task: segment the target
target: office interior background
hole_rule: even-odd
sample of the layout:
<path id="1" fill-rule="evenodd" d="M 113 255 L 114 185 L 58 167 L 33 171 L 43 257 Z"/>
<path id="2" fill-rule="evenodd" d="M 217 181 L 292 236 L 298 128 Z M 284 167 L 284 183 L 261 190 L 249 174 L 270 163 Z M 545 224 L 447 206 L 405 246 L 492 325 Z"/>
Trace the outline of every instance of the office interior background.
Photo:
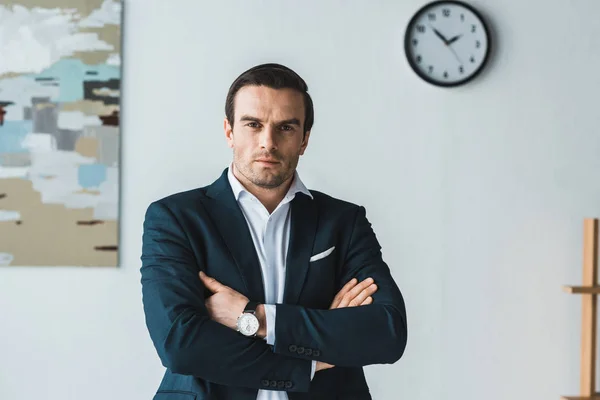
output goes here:
<path id="1" fill-rule="evenodd" d="M 440 88 L 423 81 L 410 69 L 404 49 L 404 34 L 411 16 L 427 2 L 416 0 L 197 1 L 126 0 L 124 9 L 122 61 L 120 267 L 6 267 L 0 269 L 0 400 L 122 399 L 137 400 L 152 399 L 164 371 L 145 328 L 139 272 L 143 218 L 149 203 L 166 195 L 212 183 L 232 159 L 223 134 L 224 102 L 230 83 L 244 70 L 262 62 L 277 62 L 291 67 L 307 81 L 315 107 L 315 124 L 306 154 L 300 159 L 299 174 L 308 187 L 365 206 L 387 261 L 406 300 L 409 337 L 405 354 L 396 364 L 365 367 L 374 400 L 407 399 L 556 399 L 579 391 L 581 299 L 563 292 L 562 285 L 581 283 L 583 218 L 600 216 L 600 97 L 600 2 L 593 0 L 480 0 L 468 2 L 482 13 L 491 28 L 492 48 L 488 64 L 473 81 L 455 88 Z"/>

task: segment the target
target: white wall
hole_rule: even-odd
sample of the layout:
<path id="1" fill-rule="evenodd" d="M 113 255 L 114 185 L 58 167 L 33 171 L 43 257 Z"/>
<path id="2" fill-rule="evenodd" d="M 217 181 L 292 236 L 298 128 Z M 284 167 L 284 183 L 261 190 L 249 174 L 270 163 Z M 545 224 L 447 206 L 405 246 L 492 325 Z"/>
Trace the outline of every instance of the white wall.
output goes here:
<path id="1" fill-rule="evenodd" d="M 366 368 L 375 399 L 554 399 L 578 392 L 580 298 L 562 293 L 560 285 L 581 282 L 582 218 L 600 215 L 600 120 L 597 95 L 600 84 L 600 3 L 596 0 L 515 0 L 473 1 L 494 26 L 494 57 L 485 74 L 466 87 L 442 90 L 421 82 L 406 64 L 402 43 L 406 23 L 423 0 L 330 1 L 264 1 L 129 0 L 126 8 L 123 130 L 122 267 L 118 269 L 66 268 L 8 268 L 0 270 L 0 400 L 151 399 L 163 372 L 145 328 L 141 306 L 139 276 L 142 225 L 145 209 L 153 199 L 212 182 L 231 159 L 222 134 L 223 103 L 230 83 L 243 70 L 258 63 L 274 61 L 291 66 L 307 80 L 317 111 L 310 146 L 298 169 L 308 186 L 366 206 L 387 260 L 405 296 L 408 310 L 409 342 L 405 356 L 395 365 Z"/>

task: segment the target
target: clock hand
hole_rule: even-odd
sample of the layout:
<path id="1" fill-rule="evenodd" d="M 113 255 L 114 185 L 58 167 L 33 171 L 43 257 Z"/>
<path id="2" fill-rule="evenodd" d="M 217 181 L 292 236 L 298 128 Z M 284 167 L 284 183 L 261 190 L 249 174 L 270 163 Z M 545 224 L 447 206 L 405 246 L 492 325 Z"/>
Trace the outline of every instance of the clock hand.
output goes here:
<path id="1" fill-rule="evenodd" d="M 455 51 L 451 46 L 448 45 L 452 42 L 450 42 L 436 29 L 429 25 L 430 27 L 439 38 L 444 42 L 446 46 L 448 46 L 453 53 L 459 63 L 462 65 L 462 62 Z M 462 34 L 453 38 L 452 40 L 455 41 L 462 36 Z"/>
<path id="2" fill-rule="evenodd" d="M 447 39 L 436 29 L 434 28 L 430 25 L 430 27 L 439 38 L 447 45 L 448 43 Z"/>
<path id="3" fill-rule="evenodd" d="M 459 35 L 458 35 L 454 37 L 449 40 L 448 40 L 447 44 L 450 45 L 462 37 L 462 34 L 461 34 Z"/>
<path id="4" fill-rule="evenodd" d="M 461 65 L 463 64 L 462 62 L 455 51 L 451 46 L 448 46 L 448 47 L 453 53 L 456 58 Z"/>

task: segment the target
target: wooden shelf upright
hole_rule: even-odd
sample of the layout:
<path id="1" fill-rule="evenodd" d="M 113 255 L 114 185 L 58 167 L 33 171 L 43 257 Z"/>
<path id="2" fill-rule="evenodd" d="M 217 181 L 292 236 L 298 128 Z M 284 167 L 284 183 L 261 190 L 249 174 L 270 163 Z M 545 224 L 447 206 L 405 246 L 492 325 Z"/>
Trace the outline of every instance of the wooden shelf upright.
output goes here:
<path id="1" fill-rule="evenodd" d="M 596 364 L 597 310 L 597 297 L 600 292 L 600 286 L 598 282 L 598 237 L 599 219 L 588 218 L 584 219 L 583 255 L 583 286 L 565 286 L 564 290 L 569 293 L 582 295 L 582 320 L 581 343 L 580 396 L 562 396 L 561 400 L 600 400 L 600 393 L 596 391 Z"/>

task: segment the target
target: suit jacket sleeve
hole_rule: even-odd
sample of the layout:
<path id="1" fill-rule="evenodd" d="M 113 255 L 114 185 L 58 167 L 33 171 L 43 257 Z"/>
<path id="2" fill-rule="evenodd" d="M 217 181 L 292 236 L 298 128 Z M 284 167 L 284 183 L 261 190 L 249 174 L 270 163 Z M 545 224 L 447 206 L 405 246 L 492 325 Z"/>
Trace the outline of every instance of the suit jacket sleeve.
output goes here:
<path id="1" fill-rule="evenodd" d="M 166 205 L 160 202 L 150 204 L 146 213 L 143 233 L 141 278 L 143 301 L 146 323 L 151 338 L 163 365 L 175 373 L 199 377 L 222 385 L 255 388 L 305 392 L 309 390 L 311 362 L 274 353 L 269 345 L 263 341 L 245 337 L 231 329 L 210 319 L 204 303 L 204 287 L 198 276 L 200 268 L 189 245 L 189 240 L 173 213 Z M 286 383 L 285 389 L 268 387 L 273 381 Z"/>
<path id="2" fill-rule="evenodd" d="M 364 207 L 357 207 L 347 249 L 338 290 L 355 276 L 359 282 L 369 277 L 373 278 L 378 287 L 371 305 L 365 306 L 329 310 L 311 309 L 295 305 L 277 304 L 277 313 L 274 351 L 279 354 L 305 359 L 314 359 L 338 366 L 357 367 L 371 364 L 394 363 L 401 357 L 404 352 L 407 340 L 407 325 L 405 305 L 402 295 L 391 275 L 389 268 L 382 258 L 379 244 L 367 218 Z"/>

